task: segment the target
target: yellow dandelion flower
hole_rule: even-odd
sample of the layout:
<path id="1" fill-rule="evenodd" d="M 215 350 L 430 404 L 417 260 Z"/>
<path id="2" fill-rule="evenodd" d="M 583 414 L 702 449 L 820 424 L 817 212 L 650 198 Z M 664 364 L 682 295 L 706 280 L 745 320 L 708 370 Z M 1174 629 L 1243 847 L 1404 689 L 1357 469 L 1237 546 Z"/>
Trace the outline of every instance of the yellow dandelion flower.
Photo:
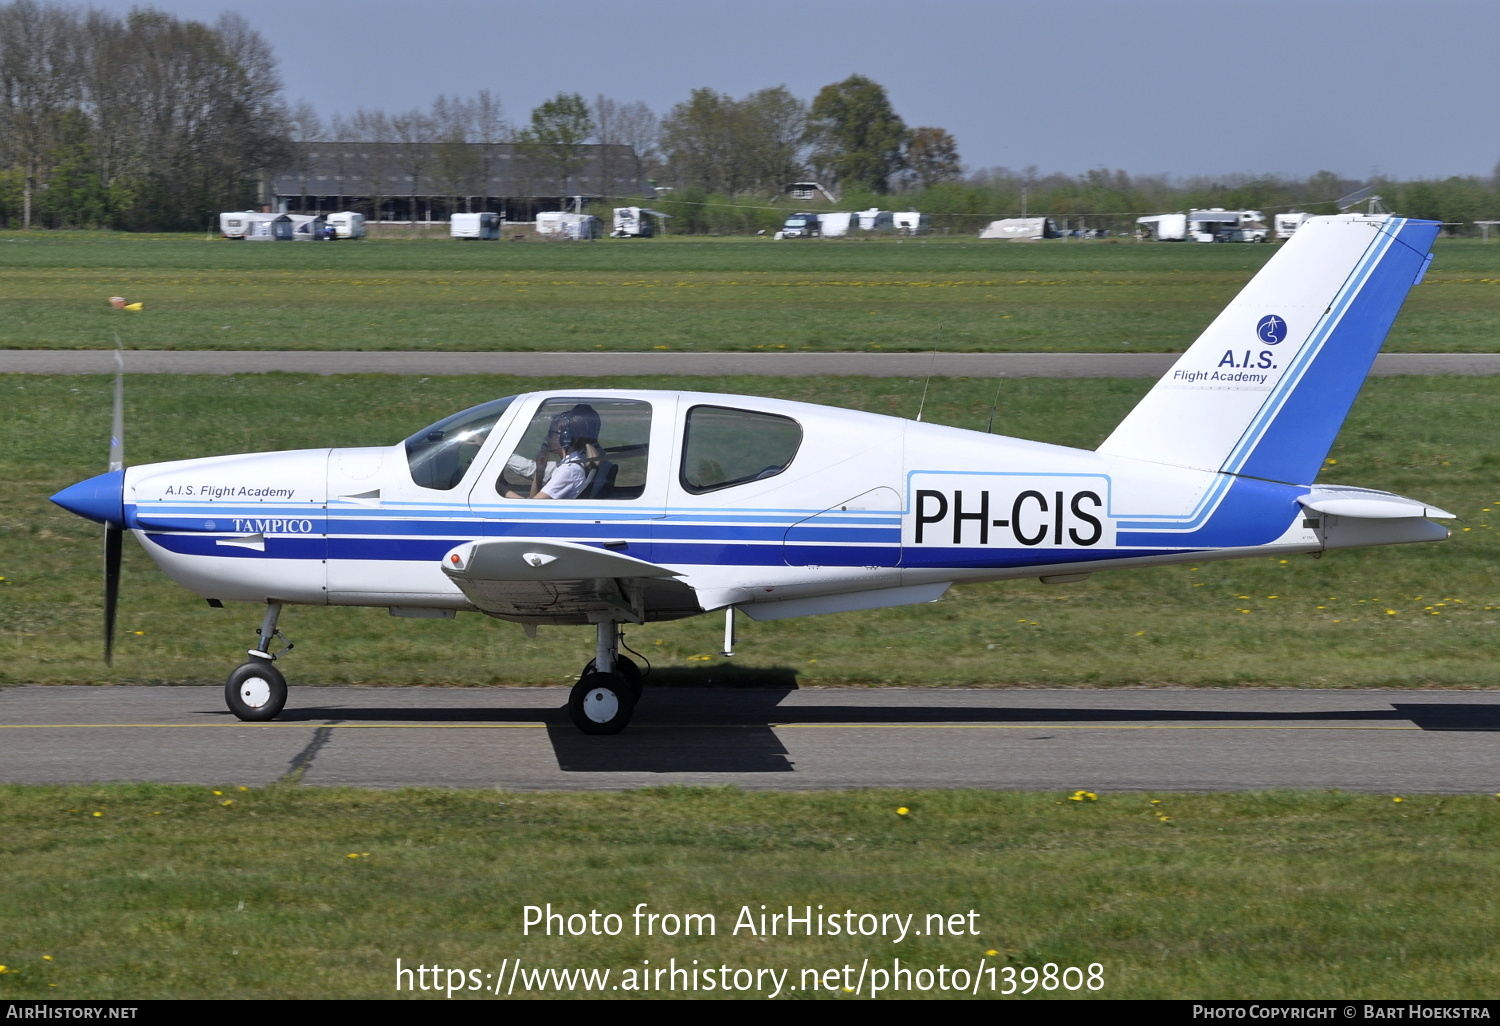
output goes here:
<path id="1" fill-rule="evenodd" d="M 896 814 L 902 816 L 908 815 L 910 811 L 908 807 L 903 806 L 896 809 Z"/>
<path id="2" fill-rule="evenodd" d="M 1405 800 L 1401 797 L 1392 797 L 1392 801 L 1396 803 L 1400 803 Z"/>
<path id="3" fill-rule="evenodd" d="M 221 806 L 225 806 L 225 807 L 229 806 L 233 804 L 233 799 L 227 799 L 221 803 Z"/>
<path id="4" fill-rule="evenodd" d="M 989 949 L 984 953 L 988 956 L 996 956 L 999 952 L 995 949 Z"/>
<path id="5" fill-rule="evenodd" d="M 96 811 L 92 813 L 92 817 L 102 817 L 103 813 L 100 811 Z"/>

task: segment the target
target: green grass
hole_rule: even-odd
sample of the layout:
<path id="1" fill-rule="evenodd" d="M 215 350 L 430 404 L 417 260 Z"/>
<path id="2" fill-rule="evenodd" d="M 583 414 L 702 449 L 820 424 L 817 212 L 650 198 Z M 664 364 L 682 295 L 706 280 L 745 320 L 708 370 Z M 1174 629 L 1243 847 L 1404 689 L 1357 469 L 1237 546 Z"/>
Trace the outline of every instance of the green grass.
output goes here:
<path id="1" fill-rule="evenodd" d="M 1388 378 L 1369 381 L 1332 453 L 1324 480 L 1395 490 L 1459 513 L 1451 542 L 1331 553 L 1325 558 L 1260 559 L 1100 574 L 1081 584 L 1048 587 L 1032 581 L 958 587 L 936 605 L 754 624 L 743 622 L 736 659 L 719 659 L 722 618 L 714 616 L 629 629 L 629 643 L 666 671 L 657 682 L 729 683 L 771 670 L 805 685 L 1115 685 L 1128 684 L 1493 687 L 1500 682 L 1500 588 L 1495 581 L 1495 418 L 1500 382 L 1490 378 Z M 100 660 L 100 530 L 45 501 L 54 491 L 101 470 L 108 432 L 109 382 L 101 377 L 0 377 L 8 412 L 0 428 L 0 682 L 217 683 L 251 641 L 260 612 L 245 604 L 214 611 L 162 575 L 134 542 L 127 542 L 116 663 L 107 671 Z M 561 385 L 536 378 L 272 377 L 143 377 L 129 381 L 127 445 L 131 463 L 306 446 L 385 444 L 466 405 L 511 392 Z M 383 609 L 296 607 L 282 621 L 298 648 L 282 665 L 294 683 L 570 684 L 590 647 L 586 629 L 547 628 L 533 643 L 515 626 L 468 613 L 454 621 L 392 620 Z M 1141 380 L 1029 380 L 1002 385 L 996 431 L 1071 445 L 1094 447 L 1150 384 Z M 616 382 L 623 386 L 704 388 L 756 393 L 912 416 L 922 389 L 920 380 L 734 378 Z M 926 419 L 983 429 L 996 382 L 958 379 L 932 382 Z"/>
<path id="2" fill-rule="evenodd" d="M 283 246 L 181 236 L 0 232 L 0 348 L 96 348 L 112 346 L 115 330 L 134 349 L 296 349 L 575 351 L 778 351 L 1167 352 L 1184 350 L 1275 250 L 1272 246 L 1216 246 L 1060 241 L 1027 245 L 962 239 L 774 242 L 766 239 L 602 240 L 596 243 L 460 243 L 449 240 L 371 240 L 333 245 Z M 1444 239 L 1426 284 L 1414 289 L 1386 344 L 1394 352 L 1500 351 L 1500 245 Z M 114 312 L 105 301 L 114 294 L 145 303 L 140 313 Z"/>
<path id="3" fill-rule="evenodd" d="M 204 997 L 394 997 L 395 963 L 498 971 L 509 957 L 537 967 L 626 969 L 668 963 L 793 970 L 854 966 L 977 967 L 981 958 L 1013 968 L 1102 964 L 1107 998 L 1475 998 L 1496 993 L 1494 880 L 1500 866 L 1500 805 L 1493 796 L 1414 797 L 1278 792 L 1225 795 L 1107 794 L 1072 802 L 1067 793 L 941 792 L 749 793 L 732 789 L 667 788 L 614 794 L 403 791 L 381 793 L 277 787 L 250 791 L 160 786 L 0 787 L 0 856 L 6 864 L 5 902 L 0 902 L 0 999 Z M 918 914 L 978 911 L 978 936 L 758 938 L 731 930 L 742 905 Z M 548 903 L 565 912 L 711 912 L 718 921 L 714 937 L 573 937 L 522 936 L 522 905 Z"/>

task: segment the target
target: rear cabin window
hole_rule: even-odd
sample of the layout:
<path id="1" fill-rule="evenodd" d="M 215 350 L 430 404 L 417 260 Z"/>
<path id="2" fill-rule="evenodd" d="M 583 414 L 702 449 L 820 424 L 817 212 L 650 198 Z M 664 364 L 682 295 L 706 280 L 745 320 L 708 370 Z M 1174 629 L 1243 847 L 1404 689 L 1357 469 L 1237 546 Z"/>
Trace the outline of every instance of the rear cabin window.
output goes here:
<path id="1" fill-rule="evenodd" d="M 696 406 L 687 413 L 680 481 L 686 491 L 699 494 L 780 475 L 792 461 L 802 442 L 802 429 L 796 421 L 784 416 L 715 406 Z"/>

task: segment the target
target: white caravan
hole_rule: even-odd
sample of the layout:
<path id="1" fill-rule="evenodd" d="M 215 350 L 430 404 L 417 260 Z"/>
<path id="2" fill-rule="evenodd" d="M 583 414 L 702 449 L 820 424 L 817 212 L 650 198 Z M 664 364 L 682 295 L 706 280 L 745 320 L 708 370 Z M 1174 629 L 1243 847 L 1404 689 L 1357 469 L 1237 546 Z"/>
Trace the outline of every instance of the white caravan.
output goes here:
<path id="1" fill-rule="evenodd" d="M 894 229 L 900 234 L 909 235 L 927 234 L 931 229 L 931 220 L 928 214 L 915 211 L 893 212 L 891 216 Z"/>
<path id="2" fill-rule="evenodd" d="M 366 237 L 366 231 L 365 218 L 363 214 L 351 211 L 344 211 L 326 214 L 327 224 L 334 228 L 337 238 L 342 239 L 357 239 Z"/>
<path id="3" fill-rule="evenodd" d="M 256 233 L 256 225 L 268 223 L 279 215 L 255 211 L 244 211 L 240 212 L 226 212 L 219 215 L 220 232 L 223 237 L 233 239 L 245 239 Z M 264 232 L 269 235 L 269 228 Z"/>
<path id="4" fill-rule="evenodd" d="M 491 212 L 479 213 L 455 213 L 450 216 L 450 237 L 457 239 L 494 240 L 500 239 L 501 227 L 500 214 Z"/>
<path id="5" fill-rule="evenodd" d="M 831 212 L 818 215 L 820 235 L 826 238 L 843 237 L 858 229 L 859 225 L 858 219 L 859 215 L 851 212 Z"/>
<path id="6" fill-rule="evenodd" d="M 666 219 L 672 216 L 647 208 L 636 206 L 614 208 L 611 236 L 618 238 L 652 238 L 657 232 L 657 219 Z"/>
<path id="7" fill-rule="evenodd" d="M 892 231 L 894 227 L 892 213 L 875 208 L 872 208 L 858 212 L 858 226 L 861 231 Z"/>
<path id="8" fill-rule="evenodd" d="M 981 230 L 979 237 L 985 239 L 1032 240 L 1059 238 L 1061 234 L 1052 219 L 1044 217 L 1032 217 L 1030 218 L 1011 218 L 994 221 Z"/>
<path id="9" fill-rule="evenodd" d="M 1276 239 L 1289 239 L 1304 222 L 1313 216 L 1305 212 L 1294 211 L 1275 215 L 1274 221 L 1275 235 Z"/>

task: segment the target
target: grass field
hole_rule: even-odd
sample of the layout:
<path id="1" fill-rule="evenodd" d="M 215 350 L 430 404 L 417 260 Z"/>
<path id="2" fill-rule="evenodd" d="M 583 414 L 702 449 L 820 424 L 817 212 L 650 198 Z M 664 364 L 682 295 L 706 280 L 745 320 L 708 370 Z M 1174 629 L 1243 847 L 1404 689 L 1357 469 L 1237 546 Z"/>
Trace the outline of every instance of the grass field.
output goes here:
<path id="1" fill-rule="evenodd" d="M 186 236 L 0 232 L 0 348 L 96 348 L 112 346 L 115 330 L 134 349 L 276 349 L 608 351 L 781 351 L 1170 352 L 1184 349 L 1273 252 L 1274 246 L 1145 244 L 1121 240 L 1061 241 L 1025 245 L 954 238 L 775 242 L 765 239 L 602 240 L 595 243 L 461 243 L 449 240 L 370 240 L 332 245 L 279 246 Z M 1394 352 L 1500 351 L 1500 247 L 1467 240 L 1442 240 L 1426 282 L 1413 291 L 1386 344 Z M 114 312 L 105 301 L 115 294 L 146 304 L 139 314 Z"/>
<path id="2" fill-rule="evenodd" d="M 909 968 L 1008 966 L 1102 966 L 1102 998 L 1472 998 L 1493 996 L 1500 984 L 1494 953 L 1500 802 L 1488 796 L 1436 798 L 1340 794 L 1098 795 L 878 791 L 790 794 L 671 788 L 611 794 L 402 791 L 381 793 L 277 787 L 244 792 L 228 782 L 217 788 L 156 786 L 0 787 L 0 852 L 7 878 L 0 916 L 0 998 L 395 997 L 395 962 L 497 972 L 519 956 L 524 968 L 609 969 L 616 984 L 625 969 L 669 964 L 785 969 L 794 988 L 803 969 L 890 967 L 896 956 Z M 980 913 L 964 936 L 763 938 L 731 931 L 742 905 L 883 913 Z M 522 905 L 548 903 L 565 912 L 613 912 L 626 916 L 620 937 L 522 936 Z M 713 912 L 713 937 L 634 937 L 629 914 L 639 901 L 658 913 Z M 783 993 L 784 998 L 848 997 L 837 984 L 832 991 Z M 1033 998 L 1088 997 L 1090 991 L 1035 990 Z"/>
<path id="3" fill-rule="evenodd" d="M 629 642 L 663 670 L 656 683 L 754 682 L 764 670 L 805 685 L 1113 685 L 1128 684 L 1489 687 L 1500 683 L 1500 587 L 1496 581 L 1496 413 L 1500 381 L 1488 378 L 1392 378 L 1369 381 L 1333 451 L 1323 479 L 1410 494 L 1460 514 L 1450 543 L 1337 552 L 1323 558 L 1263 559 L 1101 574 L 1080 584 L 1050 588 L 1034 582 L 958 587 L 936 605 L 744 625 L 735 660 L 718 658 L 722 619 L 711 617 L 630 629 Z M 45 501 L 55 490 L 102 470 L 108 432 L 108 381 L 97 377 L 0 377 L 0 393 L 9 397 L 0 432 L 0 681 L 202 683 L 222 680 L 252 637 L 260 612 L 246 604 L 215 611 L 165 578 L 133 542 L 127 542 L 119 638 L 113 671 L 100 661 L 100 530 Z M 533 378 L 272 377 L 142 377 L 128 382 L 127 456 L 132 463 L 278 448 L 389 443 L 451 411 L 498 395 L 559 384 Z M 530 643 L 517 627 L 468 613 L 455 621 L 391 620 L 384 609 L 295 608 L 282 621 L 298 649 L 283 665 L 292 683 L 554 684 L 572 681 L 590 643 L 587 630 L 548 628 Z M 1003 384 L 995 431 L 1067 444 L 1095 447 L 1150 382 L 1030 380 Z M 619 382 L 627 385 L 749 392 L 912 416 L 923 384 L 902 379 L 756 379 Z M 934 380 L 926 418 L 982 430 L 995 392 L 994 381 Z"/>

